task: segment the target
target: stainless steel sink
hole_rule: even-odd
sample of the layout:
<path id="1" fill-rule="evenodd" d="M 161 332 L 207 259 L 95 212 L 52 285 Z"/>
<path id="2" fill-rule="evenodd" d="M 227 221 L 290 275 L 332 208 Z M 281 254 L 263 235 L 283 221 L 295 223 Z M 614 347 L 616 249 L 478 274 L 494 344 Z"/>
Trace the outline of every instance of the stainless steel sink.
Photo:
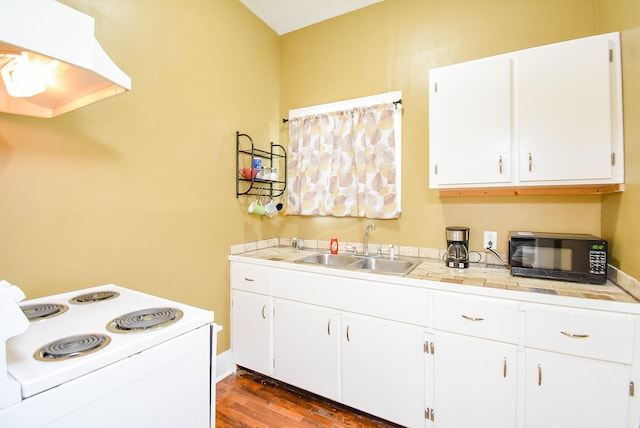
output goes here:
<path id="1" fill-rule="evenodd" d="M 346 266 L 351 264 L 357 261 L 361 260 L 358 256 L 339 254 L 321 253 L 317 253 L 297 260 L 295 261 L 298 262 L 316 264 L 328 266 Z"/>
<path id="2" fill-rule="evenodd" d="M 406 275 L 416 267 L 421 261 L 417 260 L 389 259 L 373 258 L 369 257 L 354 263 L 351 266 L 355 268 L 369 270 L 373 271 Z"/>
<path id="3" fill-rule="evenodd" d="M 307 263 L 332 267 L 337 267 L 355 270 L 362 270 L 392 274 L 406 275 L 422 262 L 418 259 L 386 259 L 370 256 L 363 256 L 343 254 L 318 253 L 296 260 L 296 262 L 303 263 Z"/>

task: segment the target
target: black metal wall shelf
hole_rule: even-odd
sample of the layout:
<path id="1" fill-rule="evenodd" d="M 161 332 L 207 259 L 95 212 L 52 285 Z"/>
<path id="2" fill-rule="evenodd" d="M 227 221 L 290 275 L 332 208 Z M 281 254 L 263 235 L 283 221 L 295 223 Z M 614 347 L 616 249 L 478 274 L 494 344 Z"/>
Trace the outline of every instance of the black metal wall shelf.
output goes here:
<path id="1" fill-rule="evenodd" d="M 236 131 L 236 197 L 243 195 L 250 196 L 248 195 L 262 196 L 272 198 L 282 196 L 286 189 L 287 165 L 287 160 L 286 149 L 282 146 L 271 142 L 269 151 L 258 149 L 249 135 Z M 263 159 L 263 167 L 268 168 L 279 167 L 278 180 L 263 179 L 258 177 L 245 178 L 241 176 L 240 170 L 244 167 L 252 167 L 254 158 Z"/>

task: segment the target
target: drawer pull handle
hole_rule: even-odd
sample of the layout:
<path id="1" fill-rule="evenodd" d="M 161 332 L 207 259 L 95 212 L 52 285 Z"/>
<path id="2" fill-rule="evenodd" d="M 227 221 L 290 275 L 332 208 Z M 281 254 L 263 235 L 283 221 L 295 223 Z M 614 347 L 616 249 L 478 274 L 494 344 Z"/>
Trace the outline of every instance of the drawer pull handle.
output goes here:
<path id="1" fill-rule="evenodd" d="M 542 380 L 542 371 L 541 366 L 542 365 L 538 364 L 538 384 L 540 387 Z"/>
<path id="2" fill-rule="evenodd" d="M 349 343 L 350 341 L 350 334 L 349 336 L 350 327 L 351 326 L 347 325 L 346 332 L 346 338 Z"/>
<path id="3" fill-rule="evenodd" d="M 263 305 L 261 313 L 262 313 L 262 318 L 265 319 L 266 319 L 265 311 L 266 307 L 266 305 Z"/>
<path id="4" fill-rule="evenodd" d="M 462 317 L 467 320 L 472 321 L 482 321 L 485 319 L 481 317 L 474 317 L 462 314 L 461 313 L 461 317 Z"/>
<path id="5" fill-rule="evenodd" d="M 331 319 L 328 320 L 327 328 L 327 332 L 330 337 L 331 334 L 331 329 L 330 331 L 331 323 Z"/>
<path id="6" fill-rule="evenodd" d="M 506 357 L 504 357 L 503 364 L 503 378 L 506 378 L 507 374 L 507 361 Z"/>
<path id="7" fill-rule="evenodd" d="M 581 339 L 587 338 L 590 336 L 587 334 L 575 334 L 563 331 L 559 332 L 567 337 Z"/>
<path id="8" fill-rule="evenodd" d="M 255 280 L 256 279 L 244 277 L 244 280 L 248 282 L 254 282 Z"/>

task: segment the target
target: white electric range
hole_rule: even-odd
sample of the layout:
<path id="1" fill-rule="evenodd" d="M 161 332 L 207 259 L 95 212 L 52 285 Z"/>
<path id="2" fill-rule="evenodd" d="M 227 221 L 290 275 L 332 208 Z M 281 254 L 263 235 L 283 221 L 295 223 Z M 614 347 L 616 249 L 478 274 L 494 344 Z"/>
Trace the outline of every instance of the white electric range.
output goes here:
<path id="1" fill-rule="evenodd" d="M 213 312 L 110 284 L 21 302 L 25 294 L 17 287 L 2 280 L 0 284 L 0 427 L 130 427 L 150 426 L 215 427 L 215 362 L 216 336 L 220 328 L 213 321 Z"/>

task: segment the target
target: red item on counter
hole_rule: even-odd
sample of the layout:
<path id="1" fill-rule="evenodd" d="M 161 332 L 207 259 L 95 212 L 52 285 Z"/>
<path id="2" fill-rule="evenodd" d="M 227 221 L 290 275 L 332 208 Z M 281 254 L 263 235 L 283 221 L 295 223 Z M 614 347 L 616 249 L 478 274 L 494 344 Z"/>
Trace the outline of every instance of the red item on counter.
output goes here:
<path id="1" fill-rule="evenodd" d="M 337 237 L 334 235 L 333 235 L 330 242 L 330 250 L 331 254 L 337 254 L 338 252 L 339 246 Z"/>

